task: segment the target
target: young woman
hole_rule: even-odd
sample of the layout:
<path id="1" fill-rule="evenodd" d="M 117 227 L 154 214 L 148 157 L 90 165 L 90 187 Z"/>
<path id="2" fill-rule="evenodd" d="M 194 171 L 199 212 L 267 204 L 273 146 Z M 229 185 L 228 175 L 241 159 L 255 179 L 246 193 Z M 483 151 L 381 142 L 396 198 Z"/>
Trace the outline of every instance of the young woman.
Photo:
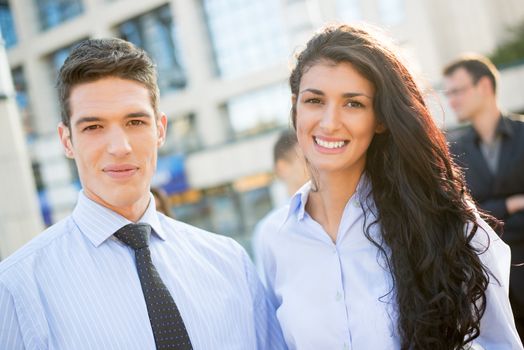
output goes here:
<path id="1" fill-rule="evenodd" d="M 261 247 L 265 278 L 289 349 L 460 349 L 474 344 L 489 349 L 522 349 L 515 327 L 507 295 L 509 268 L 509 249 L 480 217 L 465 190 L 462 174 L 455 167 L 450 157 L 445 139 L 434 122 L 412 77 L 393 51 L 365 30 L 343 25 L 325 29 L 313 37 L 298 57 L 290 78 L 292 97 L 292 120 L 300 146 L 307 160 L 312 180 L 296 193 L 288 206 L 275 216 L 280 229 L 264 235 Z"/>

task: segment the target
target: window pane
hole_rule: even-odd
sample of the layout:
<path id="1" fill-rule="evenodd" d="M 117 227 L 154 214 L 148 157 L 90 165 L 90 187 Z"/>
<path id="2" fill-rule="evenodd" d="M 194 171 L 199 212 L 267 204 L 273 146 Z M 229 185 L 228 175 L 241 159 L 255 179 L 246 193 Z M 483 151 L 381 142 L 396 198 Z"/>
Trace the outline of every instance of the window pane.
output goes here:
<path id="1" fill-rule="evenodd" d="M 260 69 L 288 58 L 286 34 L 284 28 L 281 0 L 252 1 L 248 0 L 202 0 L 204 14 L 212 44 L 218 72 L 220 76 L 229 78 Z"/>
<path id="2" fill-rule="evenodd" d="M 244 94 L 233 98 L 229 100 L 226 106 L 232 130 L 236 137 L 240 137 L 253 134 L 272 129 L 289 124 L 290 108 L 291 108 L 289 87 L 285 84 L 278 84 Z"/>
<path id="3" fill-rule="evenodd" d="M 83 12 L 83 6 L 81 0 L 34 0 L 37 7 L 40 24 L 41 29 L 45 30 L 56 26 L 69 19 L 77 16 Z"/>
<path id="4" fill-rule="evenodd" d="M 270 194 L 269 187 L 263 187 L 240 193 L 240 201 L 244 219 L 246 235 L 250 235 L 253 231 L 256 225 L 272 208 L 271 196 Z"/>
<path id="5" fill-rule="evenodd" d="M 202 147 L 201 141 L 196 128 L 195 117 L 194 113 L 182 116 L 179 116 L 169 121 L 169 125 L 168 129 L 169 135 L 166 140 L 166 144 L 161 149 L 162 153 L 186 154 L 186 153 L 198 150 Z"/>
<path id="6" fill-rule="evenodd" d="M 22 67 L 17 67 L 11 71 L 13 82 L 15 88 L 16 94 L 16 99 L 25 133 L 29 140 L 34 136 L 34 127 L 33 123 L 31 110 L 30 106 L 30 102 L 27 89 L 27 85 L 24 72 Z"/>
<path id="7" fill-rule="evenodd" d="M 121 38 L 127 40 L 144 49 L 150 55 L 157 65 L 158 75 L 158 82 L 161 93 L 170 90 L 179 89 L 186 86 L 186 77 L 180 52 L 180 45 L 178 44 L 176 24 L 173 22 L 169 5 L 165 5 L 157 9 L 122 23 L 118 28 Z"/>
<path id="8" fill-rule="evenodd" d="M 0 37 L 4 40 L 6 49 L 14 46 L 17 42 L 17 38 L 13 19 L 9 4 L 7 0 L 0 0 Z"/>
<path id="9" fill-rule="evenodd" d="M 76 42 L 76 43 L 60 49 L 50 54 L 49 59 L 49 63 L 50 63 L 53 75 L 52 76 L 53 80 L 57 76 L 59 71 L 63 64 L 65 60 L 68 56 L 70 52 L 79 42 Z"/>
<path id="10" fill-rule="evenodd" d="M 356 0 L 337 0 L 336 5 L 338 17 L 339 20 L 349 23 L 357 21 L 362 20 L 362 15 L 361 10 L 360 1 Z"/>
<path id="11" fill-rule="evenodd" d="M 386 24 L 390 25 L 394 25 L 398 24 L 404 20 L 405 15 L 404 0 L 379 0 L 379 10 L 382 21 Z"/>

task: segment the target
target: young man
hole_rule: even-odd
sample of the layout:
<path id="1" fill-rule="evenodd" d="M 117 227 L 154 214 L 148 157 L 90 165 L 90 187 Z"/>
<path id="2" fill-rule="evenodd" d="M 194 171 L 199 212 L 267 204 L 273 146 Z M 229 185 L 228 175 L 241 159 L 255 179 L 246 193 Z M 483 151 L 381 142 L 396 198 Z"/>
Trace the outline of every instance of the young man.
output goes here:
<path id="1" fill-rule="evenodd" d="M 96 39 L 83 42 L 73 50 L 60 71 L 58 85 L 62 116 L 58 131 L 66 156 L 75 160 L 83 188 L 72 215 L 49 228 L 16 253 L 0 264 L 0 349 L 7 349 L 212 349 L 279 349 L 283 347 L 280 329 L 251 263 L 242 248 L 231 239 L 208 233 L 169 218 L 156 212 L 154 199 L 149 190 L 157 159 L 157 150 L 163 143 L 166 135 L 167 117 L 158 111 L 158 91 L 155 68 L 151 60 L 143 51 L 120 39 Z"/>
<path id="2" fill-rule="evenodd" d="M 287 197 L 287 201 L 308 181 L 309 177 L 306 165 L 305 160 L 298 145 L 296 134 L 291 131 L 287 130 L 282 132 L 274 145 L 273 150 L 274 170 L 276 177 L 284 184 Z M 285 219 L 277 209 L 281 207 L 279 206 L 270 212 L 258 222 L 253 233 L 252 244 L 253 253 L 255 262 L 260 275 L 262 276 L 263 272 L 261 261 L 260 245 L 265 232 L 278 230 Z"/>
<path id="3" fill-rule="evenodd" d="M 469 126 L 460 129 L 450 135 L 451 149 L 457 161 L 464 169 L 467 183 L 472 195 L 482 209 L 504 222 L 502 239 L 511 246 L 513 264 L 510 276 L 510 298 L 517 328 L 521 338 L 524 339 L 524 266 L 514 266 L 524 262 L 524 125 L 523 117 L 502 113 L 497 103 L 496 93 L 498 72 L 492 63 L 485 57 L 472 55 L 462 57 L 450 63 L 444 70 L 444 82 L 449 102 L 460 122 L 471 122 Z"/>

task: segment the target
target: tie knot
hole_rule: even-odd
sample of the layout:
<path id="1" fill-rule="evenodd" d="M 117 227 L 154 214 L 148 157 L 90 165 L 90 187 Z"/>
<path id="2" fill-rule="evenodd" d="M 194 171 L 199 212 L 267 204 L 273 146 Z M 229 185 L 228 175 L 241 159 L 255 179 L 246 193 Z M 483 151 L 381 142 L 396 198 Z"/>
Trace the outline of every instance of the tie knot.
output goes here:
<path id="1" fill-rule="evenodd" d="M 148 247 L 151 230 L 151 226 L 148 224 L 139 223 L 141 224 L 129 224 L 124 226 L 114 233 L 114 236 L 118 238 L 121 241 L 135 250 L 143 248 Z"/>

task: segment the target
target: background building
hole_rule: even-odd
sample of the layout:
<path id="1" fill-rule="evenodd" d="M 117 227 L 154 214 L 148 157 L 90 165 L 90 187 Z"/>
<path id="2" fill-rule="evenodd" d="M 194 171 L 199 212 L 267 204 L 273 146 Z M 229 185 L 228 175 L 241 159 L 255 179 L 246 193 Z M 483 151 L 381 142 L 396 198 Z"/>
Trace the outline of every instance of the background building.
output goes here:
<path id="1" fill-rule="evenodd" d="M 56 73 L 72 46 L 86 38 L 117 36 L 131 41 L 147 50 L 158 65 L 162 109 L 170 120 L 167 143 L 162 149 L 155 183 L 168 191 L 176 218 L 219 233 L 229 235 L 244 244 L 248 241 L 254 225 L 276 202 L 279 194 L 273 184 L 271 149 L 280 129 L 289 127 L 290 98 L 286 82 L 293 53 L 315 29 L 327 21 L 366 22 L 385 28 L 403 49 L 404 56 L 428 93 L 428 102 L 442 127 L 454 125 L 454 119 L 439 91 L 441 67 L 462 51 L 477 51 L 488 55 L 509 37 L 508 28 L 524 21 L 524 7 L 521 0 L 229 0 L 0 0 L 0 24 L 5 41 L 23 126 L 25 130 L 43 217 L 46 223 L 50 224 L 69 214 L 75 202 L 79 185 L 73 164 L 63 156 L 56 132 L 59 114 L 54 84 Z M 524 111 L 524 63 L 503 70 L 500 91 L 502 107 L 514 111 Z"/>

